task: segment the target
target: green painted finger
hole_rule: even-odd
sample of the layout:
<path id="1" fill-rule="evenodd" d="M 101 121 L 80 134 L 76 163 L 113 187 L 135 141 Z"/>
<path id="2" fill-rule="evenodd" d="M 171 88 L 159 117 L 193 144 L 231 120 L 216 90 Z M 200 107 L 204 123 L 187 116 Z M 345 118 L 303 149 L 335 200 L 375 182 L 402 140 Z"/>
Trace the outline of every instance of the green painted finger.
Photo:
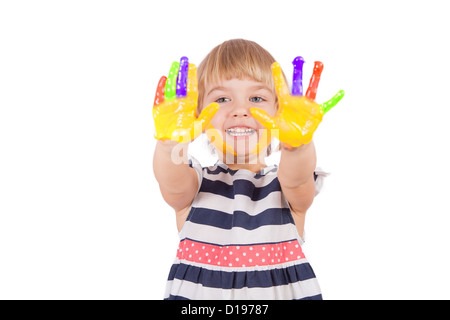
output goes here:
<path id="1" fill-rule="evenodd" d="M 321 108 L 323 112 L 323 114 L 325 114 L 330 110 L 343 98 L 345 94 L 344 90 L 340 90 L 338 93 L 325 103 L 321 104 Z"/>
<path id="2" fill-rule="evenodd" d="M 172 63 L 166 83 L 165 90 L 165 100 L 169 101 L 175 99 L 176 95 L 176 85 L 178 73 L 179 71 L 180 63 L 176 61 Z"/>

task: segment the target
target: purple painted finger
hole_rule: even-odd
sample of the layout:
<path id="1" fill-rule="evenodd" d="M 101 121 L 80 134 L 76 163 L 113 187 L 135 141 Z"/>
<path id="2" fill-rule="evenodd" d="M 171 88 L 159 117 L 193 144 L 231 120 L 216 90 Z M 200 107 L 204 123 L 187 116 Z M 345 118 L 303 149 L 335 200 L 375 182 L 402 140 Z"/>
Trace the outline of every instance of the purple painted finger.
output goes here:
<path id="1" fill-rule="evenodd" d="M 187 57 L 182 57 L 180 60 L 180 66 L 177 79 L 176 90 L 176 94 L 177 98 L 182 98 L 187 96 L 187 84 L 188 72 L 189 62 Z"/>
<path id="2" fill-rule="evenodd" d="M 292 62 L 294 67 L 293 72 L 292 93 L 292 95 L 296 95 L 301 96 L 303 95 L 303 86 L 302 82 L 303 74 L 303 68 L 304 60 L 301 56 L 297 56 Z"/>

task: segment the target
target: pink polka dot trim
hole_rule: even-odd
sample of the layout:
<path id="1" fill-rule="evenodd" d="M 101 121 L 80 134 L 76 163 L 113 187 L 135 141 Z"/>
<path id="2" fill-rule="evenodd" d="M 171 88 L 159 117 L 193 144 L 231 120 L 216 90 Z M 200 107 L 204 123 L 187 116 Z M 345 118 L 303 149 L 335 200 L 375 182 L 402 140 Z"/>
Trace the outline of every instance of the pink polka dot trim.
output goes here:
<path id="1" fill-rule="evenodd" d="M 299 242 L 295 240 L 274 244 L 245 245 L 235 246 L 223 246 L 211 245 L 186 239 L 181 241 L 177 253 L 177 258 L 181 260 L 185 260 L 205 264 L 227 267 L 249 267 L 269 265 L 273 265 L 303 259 L 305 258 Z"/>

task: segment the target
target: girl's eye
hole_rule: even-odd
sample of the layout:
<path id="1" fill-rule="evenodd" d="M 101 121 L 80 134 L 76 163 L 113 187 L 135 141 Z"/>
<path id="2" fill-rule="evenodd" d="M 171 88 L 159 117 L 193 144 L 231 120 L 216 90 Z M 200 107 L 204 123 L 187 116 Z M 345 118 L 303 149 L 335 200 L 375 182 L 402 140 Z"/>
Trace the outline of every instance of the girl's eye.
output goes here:
<path id="1" fill-rule="evenodd" d="M 230 99 L 223 97 L 222 97 L 218 99 L 214 102 L 221 103 L 222 103 L 230 101 Z"/>
<path id="2" fill-rule="evenodd" d="M 259 97 L 253 97 L 249 100 L 252 102 L 263 102 L 264 100 L 263 98 Z"/>

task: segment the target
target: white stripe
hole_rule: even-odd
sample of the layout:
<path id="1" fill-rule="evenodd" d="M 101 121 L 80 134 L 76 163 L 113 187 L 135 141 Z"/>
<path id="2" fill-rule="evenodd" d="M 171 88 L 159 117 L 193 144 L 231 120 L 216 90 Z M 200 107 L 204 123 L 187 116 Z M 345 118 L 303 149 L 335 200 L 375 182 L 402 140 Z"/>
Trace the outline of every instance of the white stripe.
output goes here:
<path id="1" fill-rule="evenodd" d="M 267 172 L 274 168 L 274 166 L 269 166 L 263 169 L 262 175 L 265 176 L 256 180 L 254 177 L 255 173 L 251 172 L 247 170 L 240 170 L 233 175 L 233 176 L 227 172 L 221 172 L 218 174 L 207 174 L 206 168 L 202 168 L 201 164 L 194 157 L 190 156 L 192 163 L 193 168 L 196 170 L 200 185 L 203 174 L 207 179 L 214 181 L 218 180 L 222 181 L 230 185 L 232 185 L 233 180 L 239 179 L 243 178 L 252 182 L 258 187 L 266 186 L 269 183 L 272 182 L 275 177 L 277 177 L 277 172 Z M 324 178 L 330 175 L 319 167 L 315 168 L 315 173 L 317 176 L 315 183 L 315 195 L 317 196 L 320 192 L 322 188 L 323 184 Z M 226 170 L 229 168 L 224 164 L 219 163 L 215 166 L 211 167 L 212 171 L 218 167 L 220 167 Z M 270 179 L 266 179 L 266 177 L 270 177 Z"/>
<path id="2" fill-rule="evenodd" d="M 267 225 L 251 230 L 247 230 L 240 227 L 234 227 L 229 230 L 201 224 L 197 224 L 190 221 L 186 221 L 179 235 L 181 239 L 188 238 L 196 241 L 209 243 L 219 245 L 240 245 L 264 243 L 273 243 L 287 241 L 294 239 L 296 239 L 301 243 L 303 242 L 299 238 L 295 225 L 290 223 L 282 225 Z"/>
<path id="3" fill-rule="evenodd" d="M 175 265 L 182 263 L 188 265 L 205 269 L 213 271 L 236 272 L 248 272 L 250 268 L 246 267 L 226 267 L 207 264 L 190 261 L 185 260 L 175 259 L 174 264 Z M 286 262 L 272 265 L 268 265 L 258 266 L 251 267 L 251 271 L 267 271 L 279 269 L 285 269 L 294 266 L 303 264 L 308 262 L 306 258 L 303 259 Z"/>
<path id="4" fill-rule="evenodd" d="M 166 287 L 165 298 L 168 298 L 170 294 L 183 297 L 194 300 L 285 300 L 300 299 L 321 294 L 320 288 L 316 278 L 300 281 L 284 285 L 269 287 L 265 288 L 257 287 L 250 288 L 246 287 L 239 289 L 226 289 L 206 287 L 189 281 L 176 279 L 168 282 Z"/>
<path id="5" fill-rule="evenodd" d="M 236 194 L 233 200 L 220 195 L 209 193 L 199 193 L 192 204 L 193 207 L 200 207 L 224 212 L 232 215 L 234 211 L 242 211 L 253 216 L 258 214 L 270 208 L 289 208 L 287 202 L 280 191 L 276 191 L 269 194 L 268 196 L 261 200 L 253 201 L 246 195 Z"/>

